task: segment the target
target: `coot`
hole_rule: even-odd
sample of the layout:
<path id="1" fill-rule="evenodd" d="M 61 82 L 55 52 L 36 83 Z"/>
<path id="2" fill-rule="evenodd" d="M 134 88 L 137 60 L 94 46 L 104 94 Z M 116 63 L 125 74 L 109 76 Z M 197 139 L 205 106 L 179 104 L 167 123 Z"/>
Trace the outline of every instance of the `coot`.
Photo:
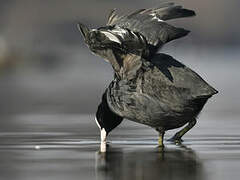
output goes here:
<path id="1" fill-rule="evenodd" d="M 107 25 L 96 29 L 90 29 L 79 22 L 78 27 L 83 36 L 85 42 L 93 53 L 102 57 L 111 64 L 114 70 L 114 78 L 104 93 L 96 114 L 96 121 L 101 131 L 102 151 L 105 151 L 106 137 L 110 131 L 120 124 L 124 118 L 143 124 L 147 125 L 155 129 L 159 132 L 159 146 L 163 146 L 163 139 L 165 131 L 187 125 L 173 136 L 172 140 L 176 142 L 180 142 L 182 136 L 196 124 L 196 118 L 209 98 L 218 92 L 206 82 L 195 72 L 170 56 L 162 53 L 157 53 L 160 48 L 167 42 L 186 36 L 190 31 L 167 24 L 166 21 L 171 19 L 195 16 L 194 11 L 186 9 L 173 3 L 165 3 L 156 8 L 142 9 L 126 15 L 120 16 L 116 14 L 116 10 L 112 10 L 108 18 Z"/>

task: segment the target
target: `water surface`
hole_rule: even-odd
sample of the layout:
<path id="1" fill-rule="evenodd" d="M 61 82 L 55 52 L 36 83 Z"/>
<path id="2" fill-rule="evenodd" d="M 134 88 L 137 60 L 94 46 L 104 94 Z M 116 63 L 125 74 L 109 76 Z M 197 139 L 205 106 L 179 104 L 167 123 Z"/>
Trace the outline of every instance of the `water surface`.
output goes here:
<path id="1" fill-rule="evenodd" d="M 45 179 L 53 180 L 54 179 L 79 179 L 87 180 L 94 179 L 100 180 L 117 179 L 131 180 L 166 179 L 190 180 L 197 179 L 211 180 L 214 179 L 237 179 L 240 174 L 240 134 L 238 130 L 240 125 L 237 118 L 228 119 L 228 124 L 222 119 L 214 119 L 214 116 L 207 114 L 202 115 L 197 125 L 184 139 L 183 145 L 176 145 L 169 142 L 165 141 L 165 149 L 158 148 L 157 143 L 157 133 L 150 128 L 132 122 L 126 121 L 109 136 L 109 145 L 106 153 L 99 153 L 99 133 L 97 128 L 93 119 L 94 115 L 47 115 L 25 114 L 8 117 L 4 117 L 6 120 L 1 122 L 0 144 L 0 179 L 36 180 Z M 166 139 L 170 137 L 174 132 L 170 131 L 166 134 Z"/>

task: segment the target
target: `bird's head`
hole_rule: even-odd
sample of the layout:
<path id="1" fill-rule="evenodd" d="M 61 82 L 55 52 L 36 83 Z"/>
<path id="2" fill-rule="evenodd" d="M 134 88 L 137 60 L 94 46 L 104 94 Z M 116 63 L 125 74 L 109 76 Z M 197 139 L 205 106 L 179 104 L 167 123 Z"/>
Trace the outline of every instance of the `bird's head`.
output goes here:
<path id="1" fill-rule="evenodd" d="M 101 141 L 106 141 L 106 137 L 109 133 L 112 130 L 116 127 L 122 122 L 123 118 L 112 112 L 108 105 L 106 97 L 106 93 L 104 93 L 102 97 L 102 101 L 98 107 L 96 114 L 96 115 L 95 119 L 97 124 L 100 129 L 101 133 Z"/>

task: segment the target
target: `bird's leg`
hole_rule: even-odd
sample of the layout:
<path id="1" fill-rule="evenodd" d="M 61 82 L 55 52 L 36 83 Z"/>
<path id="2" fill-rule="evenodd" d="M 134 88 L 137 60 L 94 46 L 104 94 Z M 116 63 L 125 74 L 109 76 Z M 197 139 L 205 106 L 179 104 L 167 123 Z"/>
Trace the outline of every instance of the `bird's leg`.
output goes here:
<path id="1" fill-rule="evenodd" d="M 163 143 L 164 137 L 165 132 L 161 132 L 163 133 L 159 133 L 158 145 L 161 147 L 165 146 L 164 145 Z"/>
<path id="2" fill-rule="evenodd" d="M 160 128 L 156 128 L 156 129 L 159 133 L 158 143 L 159 147 L 164 147 L 164 142 L 163 144 L 164 139 L 164 135 L 165 133 L 164 129 Z"/>
<path id="3" fill-rule="evenodd" d="M 178 143 L 182 142 L 182 139 L 181 139 L 183 135 L 187 133 L 189 130 L 193 128 L 196 123 L 196 119 L 193 119 L 195 120 L 189 122 L 188 125 L 175 134 L 172 138 L 169 139 L 169 141 L 172 141 Z"/>

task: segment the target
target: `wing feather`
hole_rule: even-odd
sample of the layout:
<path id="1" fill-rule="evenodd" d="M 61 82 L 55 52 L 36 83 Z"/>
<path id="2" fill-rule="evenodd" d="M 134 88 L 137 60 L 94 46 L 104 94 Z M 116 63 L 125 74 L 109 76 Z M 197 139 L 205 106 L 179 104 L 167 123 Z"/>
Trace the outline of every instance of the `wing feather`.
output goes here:
<path id="1" fill-rule="evenodd" d="M 134 32 L 137 32 L 143 35 L 146 39 L 148 44 L 154 47 L 152 53 L 156 53 L 157 50 L 163 45 L 168 42 L 182 37 L 187 35 L 190 31 L 186 30 L 182 28 L 178 28 L 168 24 L 165 21 L 167 20 L 186 17 L 190 17 L 195 15 L 194 11 L 182 8 L 182 6 L 177 6 L 173 3 L 165 3 L 156 8 L 141 9 L 127 15 L 123 16 L 118 16 L 116 13 L 116 9 L 111 11 L 110 15 L 108 19 L 107 25 L 112 26 L 117 26 L 128 29 Z"/>

